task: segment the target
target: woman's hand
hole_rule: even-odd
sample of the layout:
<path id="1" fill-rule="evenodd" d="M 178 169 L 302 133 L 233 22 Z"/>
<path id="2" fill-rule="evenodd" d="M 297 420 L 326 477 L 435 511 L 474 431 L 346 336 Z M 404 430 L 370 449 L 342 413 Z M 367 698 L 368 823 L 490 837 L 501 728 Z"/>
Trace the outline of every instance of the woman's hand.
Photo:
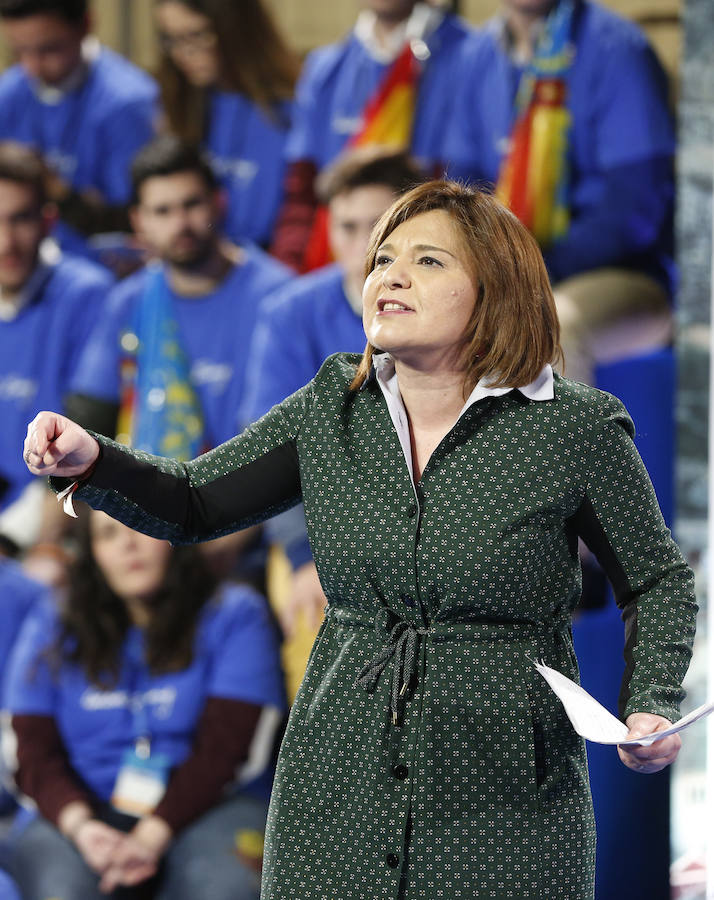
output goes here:
<path id="1" fill-rule="evenodd" d="M 119 886 L 130 886 L 138 884 L 156 873 L 161 858 L 170 844 L 172 837 L 172 831 L 169 825 L 159 817 L 151 815 L 139 821 L 132 831 L 122 837 L 122 841 L 113 853 L 110 864 L 103 874 L 99 886 L 101 891 L 109 893 Z"/>
<path id="2" fill-rule="evenodd" d="M 649 746 L 618 746 L 618 752 L 621 760 L 626 766 L 639 773 L 648 774 L 657 772 L 674 762 L 681 747 L 681 739 L 679 734 L 674 734 L 655 742 Z M 633 713 L 625 720 L 629 730 L 626 740 L 636 739 L 650 733 L 661 731 L 671 727 L 672 723 L 664 717 L 646 713 Z"/>
<path id="3" fill-rule="evenodd" d="M 124 838 L 124 833 L 96 819 L 88 819 L 80 824 L 75 830 L 72 838 L 74 843 L 87 865 L 98 874 L 102 875 L 111 864 L 112 857 Z"/>
<path id="4" fill-rule="evenodd" d="M 43 411 L 39 413 L 29 425 L 24 445 L 23 457 L 30 471 L 36 475 L 55 475 L 65 477 L 82 476 L 97 460 L 99 453 L 99 444 L 85 430 L 71 420 L 56 413 Z"/>

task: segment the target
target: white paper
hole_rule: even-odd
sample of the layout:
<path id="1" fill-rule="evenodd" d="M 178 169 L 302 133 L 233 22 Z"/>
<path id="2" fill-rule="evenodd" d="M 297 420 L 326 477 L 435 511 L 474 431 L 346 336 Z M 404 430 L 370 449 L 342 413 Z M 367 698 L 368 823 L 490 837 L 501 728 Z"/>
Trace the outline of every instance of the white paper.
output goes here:
<path id="1" fill-rule="evenodd" d="M 577 733 L 588 740 L 604 744 L 635 745 L 647 746 L 670 735 L 681 731 L 700 719 L 714 712 L 714 701 L 707 702 L 692 711 L 665 730 L 648 734 L 636 739 L 626 740 L 629 729 L 581 687 L 561 673 L 541 663 L 535 663 L 536 668 L 559 698 L 563 704 L 567 714 Z"/>

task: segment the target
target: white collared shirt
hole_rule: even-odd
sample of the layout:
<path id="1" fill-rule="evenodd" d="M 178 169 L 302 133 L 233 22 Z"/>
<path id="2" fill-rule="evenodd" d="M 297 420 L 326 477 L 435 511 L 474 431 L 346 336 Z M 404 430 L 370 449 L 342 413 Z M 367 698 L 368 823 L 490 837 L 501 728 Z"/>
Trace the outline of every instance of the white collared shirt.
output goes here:
<path id="1" fill-rule="evenodd" d="M 444 17 L 443 11 L 423 2 L 417 2 L 408 18 L 393 29 L 389 35 L 386 46 L 377 40 L 375 31 L 376 15 L 372 10 L 363 10 L 359 15 L 353 30 L 355 35 L 375 61 L 386 64 L 392 63 L 399 55 L 406 42 L 411 40 L 414 49 L 427 54 L 424 43 L 441 23 Z"/>
<path id="2" fill-rule="evenodd" d="M 390 354 L 382 353 L 373 355 L 373 364 L 376 380 L 385 398 L 390 415 L 401 445 L 412 481 L 414 483 L 414 473 L 407 413 L 400 393 L 394 361 Z M 534 401 L 554 400 L 554 383 L 552 366 L 546 364 L 535 380 L 529 384 L 518 388 L 502 387 L 491 387 L 484 378 L 480 379 L 465 402 L 454 424 L 459 420 L 470 406 L 488 396 L 501 396 L 516 389 L 527 398 Z"/>

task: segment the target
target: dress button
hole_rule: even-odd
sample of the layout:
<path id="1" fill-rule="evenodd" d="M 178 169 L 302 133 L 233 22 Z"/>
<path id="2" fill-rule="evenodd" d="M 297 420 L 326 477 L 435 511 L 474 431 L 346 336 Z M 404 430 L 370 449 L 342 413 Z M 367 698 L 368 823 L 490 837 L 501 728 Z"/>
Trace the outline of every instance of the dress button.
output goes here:
<path id="1" fill-rule="evenodd" d="M 405 606 L 412 608 L 415 606 L 415 602 L 413 596 L 406 594 L 401 595 L 401 599 Z"/>
<path id="2" fill-rule="evenodd" d="M 417 505 L 415 503 L 411 503 L 407 509 L 407 514 L 411 519 L 417 515 L 418 509 Z"/>
<path id="3" fill-rule="evenodd" d="M 400 780 L 404 780 L 408 775 L 408 769 L 404 764 L 399 764 L 393 767 L 393 773 L 394 777 Z"/>
<path id="4" fill-rule="evenodd" d="M 386 864 L 392 868 L 396 868 L 399 864 L 399 858 L 396 854 L 390 853 L 386 856 Z"/>

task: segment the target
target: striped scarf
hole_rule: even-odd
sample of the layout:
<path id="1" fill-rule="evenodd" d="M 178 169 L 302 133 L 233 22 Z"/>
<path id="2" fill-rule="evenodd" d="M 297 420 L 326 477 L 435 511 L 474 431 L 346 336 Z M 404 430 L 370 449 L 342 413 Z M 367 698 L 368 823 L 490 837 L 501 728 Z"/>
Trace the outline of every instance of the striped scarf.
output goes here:
<path id="1" fill-rule="evenodd" d="M 503 162 L 496 187 L 496 196 L 515 213 L 534 235 L 543 248 L 566 233 L 569 225 L 568 187 L 569 183 L 568 144 L 571 115 L 567 108 L 567 78 L 574 56 L 571 40 L 574 0 L 561 0 L 549 14 L 532 60 L 521 76 L 515 102 L 515 123 L 511 134 L 509 151 Z"/>

